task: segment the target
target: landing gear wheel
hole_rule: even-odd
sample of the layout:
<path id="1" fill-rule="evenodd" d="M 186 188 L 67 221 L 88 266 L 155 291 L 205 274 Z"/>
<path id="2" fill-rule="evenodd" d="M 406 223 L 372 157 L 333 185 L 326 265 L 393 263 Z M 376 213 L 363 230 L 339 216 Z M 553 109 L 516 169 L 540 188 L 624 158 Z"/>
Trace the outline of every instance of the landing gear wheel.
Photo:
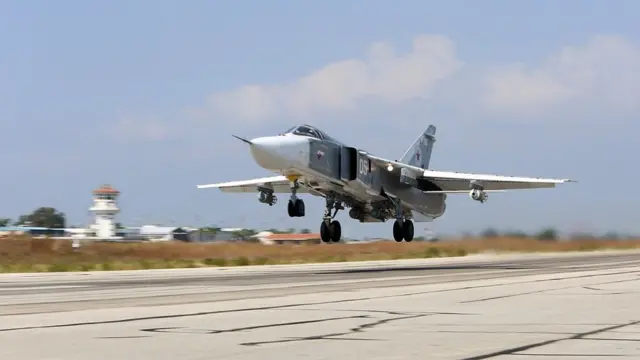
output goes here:
<path id="1" fill-rule="evenodd" d="M 406 242 L 410 242 L 413 240 L 414 236 L 414 226 L 412 221 L 410 220 L 405 220 L 403 224 L 402 229 L 404 239 Z"/>
<path id="2" fill-rule="evenodd" d="M 395 220 L 393 227 L 393 234 L 395 242 L 400 242 L 404 240 L 407 242 L 411 242 L 414 237 L 414 226 L 412 221 L 408 219 L 404 220 L 397 219 L 399 220 Z"/>
<path id="3" fill-rule="evenodd" d="M 321 224 L 320 229 L 320 236 L 322 241 L 326 243 L 332 242 L 331 241 L 330 231 L 329 227 L 325 221 L 324 220 Z"/>
<path id="4" fill-rule="evenodd" d="M 395 220 L 393 227 L 393 236 L 396 242 L 400 242 L 403 240 L 404 236 L 403 225 L 401 220 Z"/>
<path id="5" fill-rule="evenodd" d="M 289 199 L 287 209 L 289 217 L 295 217 L 295 210 L 294 203 L 291 199 L 290 201 Z"/>
<path id="6" fill-rule="evenodd" d="M 296 209 L 296 213 L 298 217 L 304 217 L 305 215 L 305 206 L 304 201 L 300 199 L 296 199 L 294 208 Z"/>
<path id="7" fill-rule="evenodd" d="M 339 242 L 341 238 L 341 225 L 339 221 L 335 220 L 334 219 L 329 226 L 330 233 L 330 237 L 333 242 Z"/>
<path id="8" fill-rule="evenodd" d="M 339 242 L 341 239 L 341 225 L 339 221 L 334 220 L 329 223 L 326 221 L 322 221 L 320 229 L 320 237 L 322 241 L 326 243 L 333 242 Z"/>
<path id="9" fill-rule="evenodd" d="M 288 213 L 289 217 L 303 217 L 305 214 L 305 205 L 302 199 L 296 199 L 295 201 L 291 200 L 289 200 L 288 205 Z"/>

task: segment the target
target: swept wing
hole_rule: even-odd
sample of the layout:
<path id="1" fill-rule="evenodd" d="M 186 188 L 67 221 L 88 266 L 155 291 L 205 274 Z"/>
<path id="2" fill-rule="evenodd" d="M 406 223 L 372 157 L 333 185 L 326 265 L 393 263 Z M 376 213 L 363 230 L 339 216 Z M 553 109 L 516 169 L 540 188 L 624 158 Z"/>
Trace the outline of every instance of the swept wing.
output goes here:
<path id="1" fill-rule="evenodd" d="M 222 192 L 235 193 L 254 193 L 258 191 L 258 188 L 269 188 L 275 193 L 290 193 L 290 182 L 286 176 L 274 176 L 272 177 L 268 177 L 226 182 L 211 184 L 197 185 L 197 188 L 219 188 Z M 297 193 L 303 193 L 307 192 L 306 187 L 300 187 Z"/>
<path id="2" fill-rule="evenodd" d="M 544 188 L 552 188 L 559 184 L 573 182 L 573 180 L 567 179 L 560 179 L 508 176 L 487 174 L 468 173 L 430 170 L 371 155 L 367 155 L 376 165 L 385 169 L 391 166 L 391 171 L 399 174 L 404 169 L 415 178 L 421 178 L 430 181 L 439 187 L 445 192 L 457 193 L 458 192 L 469 192 L 471 182 L 477 182 L 481 184 L 486 191 L 497 191 Z"/>

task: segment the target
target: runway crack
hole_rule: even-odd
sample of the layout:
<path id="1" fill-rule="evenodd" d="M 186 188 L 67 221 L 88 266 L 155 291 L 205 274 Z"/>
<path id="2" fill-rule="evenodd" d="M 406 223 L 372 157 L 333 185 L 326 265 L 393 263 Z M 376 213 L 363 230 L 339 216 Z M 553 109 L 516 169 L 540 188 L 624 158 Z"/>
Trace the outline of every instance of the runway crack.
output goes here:
<path id="1" fill-rule="evenodd" d="M 463 360 L 482 360 L 505 355 L 523 355 L 530 356 L 532 355 L 519 353 L 532 349 L 568 340 L 591 340 L 584 337 L 598 334 L 609 331 L 616 330 L 626 327 L 640 324 L 640 320 L 636 320 L 628 323 L 615 325 L 597 329 L 581 333 L 575 334 L 571 336 L 554 339 L 506 349 L 483 355 L 475 356 L 462 359 Z M 594 356 L 593 354 L 588 356 Z"/>
<path id="2" fill-rule="evenodd" d="M 312 324 L 332 321 L 352 319 L 370 318 L 366 315 L 356 315 L 358 316 L 339 317 L 311 320 L 307 320 L 291 322 L 271 324 L 242 327 L 223 330 L 205 330 L 193 329 L 185 331 L 188 333 L 195 333 L 202 330 L 201 334 L 216 334 L 237 332 L 270 328 L 290 326 Z M 184 331 L 175 331 L 177 330 L 184 329 L 179 327 L 165 327 L 161 328 L 153 328 L 141 329 L 139 331 L 161 333 L 167 333 L 186 332 Z"/>
<path id="3" fill-rule="evenodd" d="M 374 341 L 377 339 L 359 339 L 343 338 L 346 336 L 365 332 L 381 325 L 397 321 L 419 318 L 432 315 L 433 314 L 420 314 L 416 315 L 412 315 L 383 319 L 379 320 L 352 328 L 345 332 L 310 336 L 304 337 L 289 338 L 271 341 L 249 342 L 242 343 L 239 345 L 248 346 L 255 346 L 271 344 L 295 342 L 321 340 L 339 340 L 360 341 L 365 340 Z"/>
<path id="4" fill-rule="evenodd" d="M 474 303 L 488 301 L 493 300 L 510 298 L 524 295 L 528 295 L 545 293 L 553 291 L 561 290 L 565 290 L 573 288 L 580 287 L 575 285 L 570 285 L 561 287 L 549 289 L 545 289 L 522 292 L 504 295 L 471 300 L 459 302 L 462 303 Z M 629 282 L 638 281 L 637 279 L 623 279 L 623 280 L 600 282 L 591 285 L 605 285 L 617 283 Z M 595 290 L 602 291 L 602 290 L 595 288 L 589 290 Z M 589 288 L 586 286 L 582 286 L 582 288 Z M 616 293 L 612 293 L 611 295 L 616 295 Z M 623 294 L 622 292 L 617 294 Z"/>
<path id="5" fill-rule="evenodd" d="M 304 308 L 302 309 L 295 309 L 295 311 L 318 311 L 327 312 L 325 311 L 334 312 L 352 312 L 382 314 L 401 316 L 416 315 L 478 315 L 470 313 L 448 312 L 417 312 L 395 311 L 383 310 L 361 309 L 333 309 L 311 308 Z M 289 308 L 284 310 L 291 311 Z"/>

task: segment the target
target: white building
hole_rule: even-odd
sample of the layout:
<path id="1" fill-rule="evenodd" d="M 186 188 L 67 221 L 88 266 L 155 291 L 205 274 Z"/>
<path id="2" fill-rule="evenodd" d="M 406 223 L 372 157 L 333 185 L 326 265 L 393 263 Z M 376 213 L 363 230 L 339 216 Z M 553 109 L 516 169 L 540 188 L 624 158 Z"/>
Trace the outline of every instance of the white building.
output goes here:
<path id="1" fill-rule="evenodd" d="M 112 238 L 116 238 L 116 226 L 115 217 L 120 211 L 117 205 L 117 199 L 120 193 L 120 192 L 109 185 L 104 185 L 93 191 L 93 206 L 89 209 L 94 215 L 94 223 L 90 225 L 89 229 L 94 232 L 96 237 L 104 239 Z"/>
<path id="2" fill-rule="evenodd" d="M 171 227 L 151 225 L 144 225 L 139 228 L 138 234 L 142 237 L 150 241 L 165 241 L 176 240 L 189 241 L 188 236 L 191 229 L 179 227 Z"/>

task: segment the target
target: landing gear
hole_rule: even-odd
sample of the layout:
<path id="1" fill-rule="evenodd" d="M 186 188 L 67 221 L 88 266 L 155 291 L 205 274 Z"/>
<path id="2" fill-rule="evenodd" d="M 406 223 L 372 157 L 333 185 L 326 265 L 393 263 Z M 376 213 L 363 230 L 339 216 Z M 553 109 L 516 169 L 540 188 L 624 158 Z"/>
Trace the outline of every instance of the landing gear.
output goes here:
<path id="1" fill-rule="evenodd" d="M 305 217 L 305 205 L 302 199 L 297 198 L 297 191 L 299 187 L 297 180 L 292 182 L 291 191 L 291 198 L 288 203 L 288 213 L 289 217 Z"/>
<path id="2" fill-rule="evenodd" d="M 404 211 L 402 207 L 400 199 L 395 199 L 397 200 L 393 200 L 396 206 L 396 212 L 395 210 L 396 219 L 393 226 L 393 234 L 395 242 L 400 242 L 404 240 L 407 242 L 412 242 L 414 235 L 414 226 L 412 220 L 404 218 Z"/>
<path id="3" fill-rule="evenodd" d="M 321 240 L 326 243 L 332 242 L 339 242 L 341 238 L 341 226 L 340 222 L 336 220 L 329 221 L 324 221 L 321 223 L 320 232 Z"/>
<path id="4" fill-rule="evenodd" d="M 396 242 L 406 241 L 407 242 L 411 242 L 414 237 L 414 226 L 412 220 L 408 219 L 398 219 L 394 221 L 393 230 L 393 235 Z"/>
<path id="5" fill-rule="evenodd" d="M 326 243 L 333 242 L 339 242 L 341 239 L 341 225 L 339 221 L 333 220 L 337 214 L 338 211 L 344 208 L 340 202 L 336 201 L 329 197 L 326 197 L 326 207 L 324 215 L 323 220 L 320 227 L 320 236 L 322 241 Z M 331 216 L 331 210 L 335 208 L 335 212 Z"/>
<path id="6" fill-rule="evenodd" d="M 303 200 L 299 199 L 294 199 L 296 200 L 289 200 L 288 205 L 288 213 L 289 217 L 301 217 L 305 216 L 305 205 Z"/>

